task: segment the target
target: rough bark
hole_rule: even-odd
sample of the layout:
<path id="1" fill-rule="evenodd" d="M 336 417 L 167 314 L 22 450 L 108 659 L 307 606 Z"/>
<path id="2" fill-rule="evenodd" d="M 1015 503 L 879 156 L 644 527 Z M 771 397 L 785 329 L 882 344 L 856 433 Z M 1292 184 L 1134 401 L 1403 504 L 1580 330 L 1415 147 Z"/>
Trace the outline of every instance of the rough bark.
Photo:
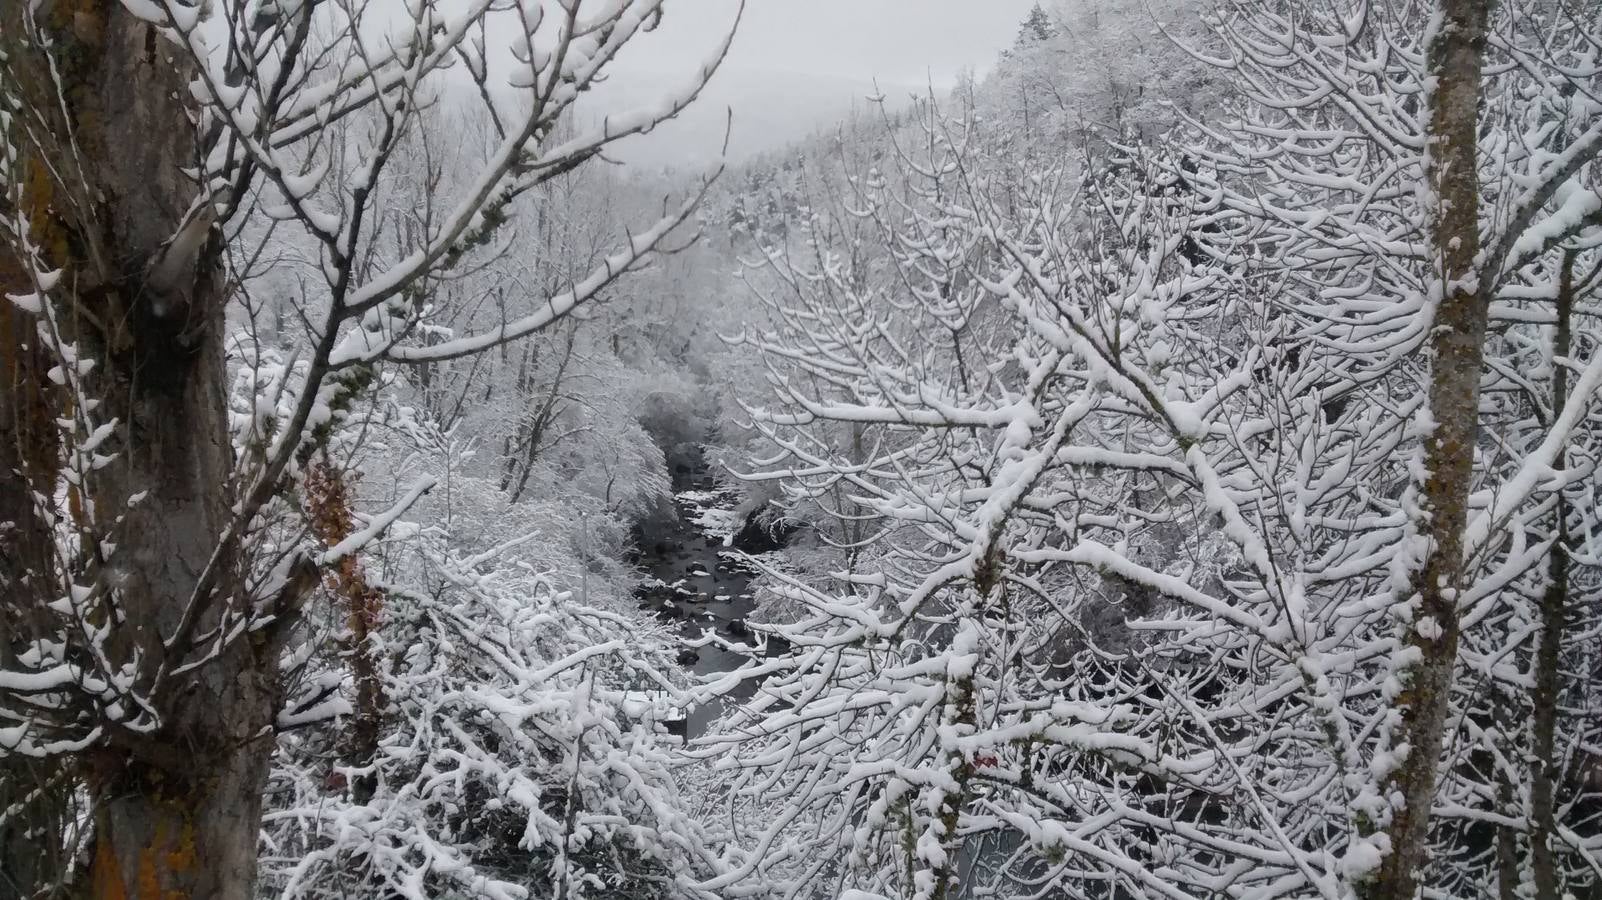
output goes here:
<path id="1" fill-rule="evenodd" d="M 99 574 L 115 583 L 109 595 L 126 622 L 107 649 L 115 660 L 141 657 L 142 685 L 162 724 L 154 734 L 120 730 L 108 715 L 105 739 L 88 755 L 83 768 L 94 811 L 90 870 L 79 886 L 97 898 L 247 898 L 253 889 L 262 786 L 272 742 L 276 652 L 262 640 L 240 640 L 203 668 L 156 681 L 156 669 L 176 656 L 162 644 L 174 632 L 229 514 L 232 453 L 227 432 L 223 338 L 225 293 L 206 222 L 187 229 L 197 240 L 172 242 L 199 190 L 182 172 L 195 164 L 197 142 L 185 67 L 157 31 L 130 15 L 116 0 L 46 0 L 35 16 L 49 43 L 27 40 L 13 59 L 36 115 L 22 151 L 28 168 L 27 217 L 46 264 L 63 272 L 56 301 L 82 356 L 96 361 L 89 387 L 99 402 L 97 421 L 118 420 L 117 436 L 100 452 L 114 452 L 117 460 L 96 473 L 83 492 L 98 511 L 128 510 L 120 525 L 101 515 L 91 528 L 116 547 Z M 241 560 L 226 560 L 215 610 L 239 599 Z M 20 9 L 3 13 L 11 38 L 20 37 Z M 13 495 L 20 486 L 14 478 L 0 492 Z"/>
<path id="2" fill-rule="evenodd" d="M 1552 843 L 1556 837 L 1554 786 L 1559 767 L 1554 745 L 1560 696 L 1560 666 L 1568 604 L 1569 571 L 1568 542 L 1568 504 L 1559 491 L 1553 516 L 1555 540 L 1548 559 L 1547 584 L 1540 601 L 1541 632 L 1534 662 L 1530 762 L 1530 826 L 1531 880 L 1536 900 L 1557 900 L 1562 895 Z M 1560 272 L 1553 351 L 1554 360 L 1551 402 L 1554 417 L 1563 409 L 1568 399 L 1567 370 L 1555 360 L 1569 355 L 1574 294 L 1574 253 L 1566 253 Z M 1567 453 L 1560 449 L 1553 468 L 1560 471 L 1566 467 Z"/>
<path id="3" fill-rule="evenodd" d="M 1479 422 L 1480 379 L 1488 312 L 1478 296 L 1475 261 L 1480 249 L 1477 134 L 1489 0 L 1437 0 L 1438 23 L 1429 43 L 1427 65 L 1433 82 L 1424 170 L 1436 202 L 1429 228 L 1439 294 L 1430 342 L 1429 407 L 1435 425 L 1424 445 L 1425 480 L 1419 495 L 1418 532 L 1427 549 L 1411 583 L 1413 608 L 1404 642 L 1415 657 L 1402 671 L 1403 689 L 1396 702 L 1401 718 L 1394 744 L 1402 761 L 1389 774 L 1384 794 L 1402 796 L 1386 829 L 1390 846 L 1378 872 L 1363 885 L 1366 897 L 1405 900 L 1416 895 L 1419 869 L 1425 863 L 1431 812 L 1460 631 L 1456 598 L 1463 582 L 1463 538 Z"/>
<path id="4" fill-rule="evenodd" d="M 1495 845 L 1497 888 L 1497 900 L 1518 900 L 1519 870 L 1518 836 L 1513 828 L 1505 825 L 1498 825 L 1496 829 Z M 1506 814 L 1514 815 L 1514 793 L 1511 785 L 1504 780 L 1498 787 L 1497 807 Z"/>

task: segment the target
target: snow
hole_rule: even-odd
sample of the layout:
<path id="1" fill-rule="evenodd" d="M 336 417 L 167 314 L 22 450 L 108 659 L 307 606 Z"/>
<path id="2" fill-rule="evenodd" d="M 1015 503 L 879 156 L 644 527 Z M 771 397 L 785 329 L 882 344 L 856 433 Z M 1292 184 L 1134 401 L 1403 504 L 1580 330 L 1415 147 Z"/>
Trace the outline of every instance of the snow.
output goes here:
<path id="1" fill-rule="evenodd" d="M 725 546 L 731 546 L 734 537 L 744 525 L 744 517 L 737 507 L 738 497 L 728 492 L 716 491 L 686 490 L 676 494 L 675 499 L 688 513 L 688 521 L 710 537 L 721 540 Z"/>
<path id="2" fill-rule="evenodd" d="M 438 484 L 433 478 L 423 478 L 409 488 L 405 495 L 388 510 L 370 518 L 365 525 L 325 551 L 319 558 L 320 565 L 328 566 L 365 548 L 398 522 L 401 516 L 405 515 L 420 498 Z"/>
<path id="3" fill-rule="evenodd" d="M 173 54 L 193 53 L 195 127 L 218 134 L 175 209 L 229 211 L 230 337 L 185 332 L 202 351 L 227 350 L 228 381 L 201 382 L 232 442 L 233 471 L 184 471 L 222 521 L 193 556 L 150 569 L 146 528 L 190 517 L 195 498 L 142 476 L 160 463 L 142 441 L 167 386 L 142 382 L 146 329 L 84 319 L 70 301 L 83 272 L 44 270 L 24 216 L 3 224 L 25 276 L 6 303 L 40 365 L 44 457 L 9 473 L 19 530 L 46 543 L 45 564 L 6 585 L 33 609 L 0 671 L 0 750 L 68 764 L 162 733 L 176 691 L 226 683 L 237 658 L 280 659 L 285 701 L 254 740 L 273 748 L 257 892 L 298 899 L 343 891 L 353 864 L 398 897 L 599 897 L 635 874 L 672 897 L 823 896 L 844 900 L 1107 891 L 1158 897 L 1351 897 L 1400 847 L 1404 776 L 1434 766 L 1433 841 L 1458 841 L 1463 823 L 1536 831 L 1539 819 L 1502 795 L 1554 757 L 1602 748 L 1594 716 L 1529 727 L 1551 678 L 1566 698 L 1594 694 L 1595 629 L 1551 630 L 1543 601 L 1578 602 L 1602 556 L 1595 490 L 1602 452 L 1596 282 L 1602 120 L 1589 33 L 1499 6 L 1478 125 L 1480 252 L 1472 269 L 1441 276 L 1442 229 L 1428 110 L 1454 83 L 1425 68 L 1446 24 L 1410 7 L 1365 20 L 1310 6 L 1290 22 L 1247 3 L 1205 29 L 1188 0 L 1051 5 L 972 91 L 875 115 L 711 180 L 614 174 L 601 166 L 619 139 L 651 132 L 696 99 L 721 55 L 610 116 L 575 107 L 663 8 L 659 0 L 507 4 L 406 2 L 385 22 L 318 18 L 308 60 L 287 58 L 302 5 L 278 4 L 272 28 L 235 18 L 272 9 L 126 0 Z M 668 508 L 727 547 L 757 509 L 801 525 L 785 547 L 748 565 L 751 590 L 701 598 L 751 607 L 749 649 L 711 633 L 687 642 L 636 599 L 635 526 Z M 315 538 L 307 475 L 325 465 L 346 479 L 350 534 L 329 548 Z M 1458 853 L 1426 875 L 1441 896 L 1481 896 L 1495 874 L 1491 856 Z M 1441 336 L 1470 334 L 1442 298 L 1466 288 L 1486 302 L 1490 334 L 1454 362 Z M 729 481 L 676 494 L 670 461 L 688 447 L 728 463 Z M 737 555 L 645 582 L 673 610 Z M 1465 483 L 1441 485 L 1434 440 L 1467 423 Z M 1481 373 L 1477 409 L 1431 400 L 1450 364 Z M 17 185 L 19 108 L 0 113 L 0 181 Z M 148 583 L 215 575 L 149 621 Z M 1588 841 L 1573 805 L 1557 808 L 1556 847 Z M 722 717 L 683 739 L 664 732 L 694 707 Z M 449 66 L 465 52 L 499 120 Z M 1226 70 L 1155 39 L 1148 14 Z M 682 664 L 685 648 L 741 654 L 733 665 Z M 380 721 L 377 746 L 352 750 L 353 722 Z M 1568 654 L 1555 672 L 1538 651 L 1556 639 Z M 280 108 L 259 88 L 288 74 Z M 144 261 L 111 246 L 130 280 Z"/>
<path id="4" fill-rule="evenodd" d="M 7 298 L 21 310 L 29 314 L 38 315 L 42 314 L 44 301 L 41 293 L 30 293 L 28 294 L 7 294 Z"/>

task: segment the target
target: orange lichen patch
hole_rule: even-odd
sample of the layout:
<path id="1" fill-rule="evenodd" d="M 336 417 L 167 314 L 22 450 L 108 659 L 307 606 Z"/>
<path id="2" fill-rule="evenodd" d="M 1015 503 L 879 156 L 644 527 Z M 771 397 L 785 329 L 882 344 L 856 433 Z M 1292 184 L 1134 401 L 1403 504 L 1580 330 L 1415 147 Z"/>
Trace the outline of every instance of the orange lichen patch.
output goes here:
<path id="1" fill-rule="evenodd" d="M 147 847 L 140 850 L 136 885 L 136 897 L 140 900 L 162 900 L 161 876 L 156 865 L 159 852 L 156 848 Z"/>
<path id="2" fill-rule="evenodd" d="M 168 860 L 169 870 L 176 872 L 190 872 L 195 870 L 198 864 L 198 853 L 196 848 L 195 829 L 193 822 L 186 816 L 183 821 L 177 846 L 169 853 Z"/>
<path id="3" fill-rule="evenodd" d="M 91 896 L 97 900 L 129 900 L 123 883 L 120 870 L 110 840 L 98 839 L 96 843 L 96 849 L 91 868 Z"/>
<path id="4" fill-rule="evenodd" d="M 96 900 L 188 900 L 189 892 L 182 887 L 197 870 L 199 861 L 193 824 L 185 813 L 175 810 L 163 810 L 175 813 L 175 818 L 164 817 L 155 823 L 154 832 L 147 843 L 137 851 L 131 887 L 114 848 L 114 838 L 103 836 L 97 840 L 91 872 L 91 896 Z"/>
<path id="5" fill-rule="evenodd" d="M 179 889 L 162 889 L 163 882 L 181 881 L 196 869 L 197 857 L 194 841 L 194 826 L 185 816 L 171 844 L 165 840 L 166 823 L 159 824 L 155 840 L 141 855 L 141 888 L 139 900 L 185 900 L 186 892 Z"/>
<path id="6" fill-rule="evenodd" d="M 53 28 L 73 28 L 75 34 L 83 33 L 96 38 L 103 33 L 107 10 L 106 0 L 52 0 L 45 8 L 46 23 Z"/>
<path id="7" fill-rule="evenodd" d="M 94 184 L 95 161 L 105 158 L 105 143 L 94 124 L 100 122 L 98 89 L 105 60 L 106 30 L 115 6 L 102 0 L 56 0 L 45 7 L 41 22 L 50 40 L 45 44 L 24 43 L 13 71 L 31 117 L 27 127 L 19 130 L 22 169 L 20 210 L 30 229 L 30 238 L 45 264 L 53 268 L 81 268 L 94 237 L 85 231 L 98 228 L 95 198 L 102 187 Z"/>
<path id="8" fill-rule="evenodd" d="M 23 198 L 23 209 L 27 219 L 31 237 L 50 266 L 65 266 L 70 262 L 71 246 L 68 229 L 59 216 L 56 185 L 49 168 L 37 155 L 33 153 L 25 164 Z"/>

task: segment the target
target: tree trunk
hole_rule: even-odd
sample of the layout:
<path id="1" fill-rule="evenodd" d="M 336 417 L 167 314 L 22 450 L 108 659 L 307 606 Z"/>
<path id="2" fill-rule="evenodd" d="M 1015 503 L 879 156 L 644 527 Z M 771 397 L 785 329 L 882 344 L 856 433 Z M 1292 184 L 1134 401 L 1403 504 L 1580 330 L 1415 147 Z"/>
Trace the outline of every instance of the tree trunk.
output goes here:
<path id="1" fill-rule="evenodd" d="M 1495 851 L 1498 900 L 1518 900 L 1519 870 L 1518 836 L 1512 827 L 1505 825 L 1497 825 L 1495 835 Z M 1505 814 L 1515 815 L 1514 791 L 1505 779 L 1498 785 L 1497 808 Z"/>
<path id="2" fill-rule="evenodd" d="M 1555 757 L 1554 744 L 1560 696 L 1560 663 L 1568 605 L 1569 558 L 1567 554 L 1568 530 L 1568 506 L 1559 490 L 1553 515 L 1555 541 L 1548 559 L 1548 582 L 1540 603 L 1541 630 L 1534 668 L 1530 762 L 1530 821 L 1531 877 L 1536 900 L 1558 900 L 1561 894 L 1552 844 L 1556 834 L 1554 784 L 1559 763 Z M 1565 253 L 1560 272 L 1553 351 L 1552 416 L 1558 416 L 1568 401 L 1567 369 L 1556 360 L 1569 355 L 1573 301 L 1575 253 Z M 1566 453 L 1560 449 L 1552 467 L 1561 472 L 1566 466 Z"/>
<path id="3" fill-rule="evenodd" d="M 1457 597 L 1463 581 L 1463 539 L 1479 423 L 1479 387 L 1488 312 L 1478 298 L 1475 264 L 1480 245 L 1478 223 L 1477 131 L 1489 0 L 1438 0 L 1436 29 L 1428 44 L 1430 119 L 1424 168 L 1436 203 L 1429 223 L 1439 295 L 1430 344 L 1429 410 L 1435 425 L 1424 446 L 1425 481 L 1420 492 L 1416 528 L 1426 550 L 1411 583 L 1413 607 L 1404 641 L 1414 661 L 1402 667 L 1403 690 L 1395 702 L 1401 717 L 1392 746 L 1399 759 L 1385 781 L 1384 795 L 1402 795 L 1387 827 L 1390 848 L 1377 874 L 1365 884 L 1365 895 L 1376 900 L 1408 900 L 1416 895 L 1418 870 L 1425 862 L 1431 811 L 1459 640 Z"/>
<path id="4" fill-rule="evenodd" d="M 175 633 L 230 514 L 233 456 L 227 429 L 223 333 L 225 296 L 210 219 L 185 216 L 201 192 L 182 172 L 196 165 L 198 142 L 183 55 L 115 0 L 44 0 L 34 16 L 49 42 L 26 38 L 16 3 L 1 13 L 21 90 L 33 102 L 23 152 L 27 169 L 26 215 L 45 264 L 63 272 L 52 300 L 68 339 L 96 367 L 86 376 L 94 423 L 117 422 L 114 437 L 98 451 L 116 458 L 87 479 L 73 515 L 109 550 L 103 564 L 87 557 L 74 563 L 97 577 L 124 622 L 104 647 L 113 661 L 138 661 L 137 683 L 161 722 L 153 733 L 120 727 L 115 713 L 97 709 L 105 737 L 86 755 L 85 778 L 95 813 L 90 872 L 80 885 L 96 898 L 250 898 L 253 889 L 262 789 L 273 738 L 276 650 L 262 634 L 235 641 L 214 660 L 187 673 L 171 670 L 188 657 L 163 645 Z M 195 632 L 203 635 L 218 622 L 216 611 L 241 600 L 241 559 L 223 559 L 217 598 Z M 27 488 L 11 478 L 0 494 Z M 73 399 L 64 394 L 57 402 L 69 413 Z M 59 73 L 59 97 L 49 67 Z"/>
<path id="5" fill-rule="evenodd" d="M 170 680 L 153 699 L 162 716 L 162 729 L 148 737 L 130 737 L 126 745 L 102 751 L 92 760 L 90 784 L 96 809 L 92 886 L 95 898 L 249 898 L 253 887 L 262 790 L 274 737 L 276 650 L 263 640 L 240 641 L 190 678 Z M 120 409 L 133 435 L 114 469 L 121 470 L 95 492 L 100 505 L 144 489 L 149 494 L 135 509 L 123 550 L 134 564 L 122 602 L 130 621 L 143 626 L 136 638 L 148 654 L 160 653 L 150 634 L 172 635 L 227 517 L 225 486 L 231 461 L 223 417 L 220 315 L 204 325 L 200 352 L 187 359 L 164 347 L 155 360 L 141 355 L 108 367 L 131 402 Z M 238 593 L 238 577 L 227 577 L 222 590 Z M 151 376 L 170 364 L 171 382 Z"/>

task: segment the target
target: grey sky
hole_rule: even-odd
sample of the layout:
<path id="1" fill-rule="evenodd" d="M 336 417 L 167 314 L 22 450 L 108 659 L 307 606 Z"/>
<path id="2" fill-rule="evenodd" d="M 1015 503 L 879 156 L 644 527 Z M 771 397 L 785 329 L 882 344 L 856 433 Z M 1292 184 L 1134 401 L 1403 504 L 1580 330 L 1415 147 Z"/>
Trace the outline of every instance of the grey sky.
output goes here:
<path id="1" fill-rule="evenodd" d="M 949 87 L 964 69 L 986 70 L 1012 41 L 1033 0 L 750 0 L 728 61 L 697 106 L 680 119 L 619 148 L 621 157 L 645 164 L 699 163 L 716 154 L 728 108 L 735 114 L 729 155 L 738 158 L 777 147 L 826 126 L 862 105 L 876 78 L 888 99 L 933 82 L 937 90 Z M 667 5 L 662 27 L 631 44 L 609 70 L 608 85 L 596 94 L 599 109 L 628 106 L 656 95 L 664 79 L 683 80 L 711 53 L 733 19 L 736 0 L 675 0 Z"/>
<path id="2" fill-rule="evenodd" d="M 923 82 L 930 74 L 939 83 L 948 83 L 965 67 L 987 68 L 998 51 L 1010 44 L 1033 0 L 748 0 L 745 16 L 729 62 L 730 67 L 854 79 L 879 77 L 898 82 Z M 637 44 L 619 63 L 623 68 L 653 72 L 676 71 L 707 54 L 737 7 L 735 0 L 678 0 L 668 4 L 663 27 Z"/>

